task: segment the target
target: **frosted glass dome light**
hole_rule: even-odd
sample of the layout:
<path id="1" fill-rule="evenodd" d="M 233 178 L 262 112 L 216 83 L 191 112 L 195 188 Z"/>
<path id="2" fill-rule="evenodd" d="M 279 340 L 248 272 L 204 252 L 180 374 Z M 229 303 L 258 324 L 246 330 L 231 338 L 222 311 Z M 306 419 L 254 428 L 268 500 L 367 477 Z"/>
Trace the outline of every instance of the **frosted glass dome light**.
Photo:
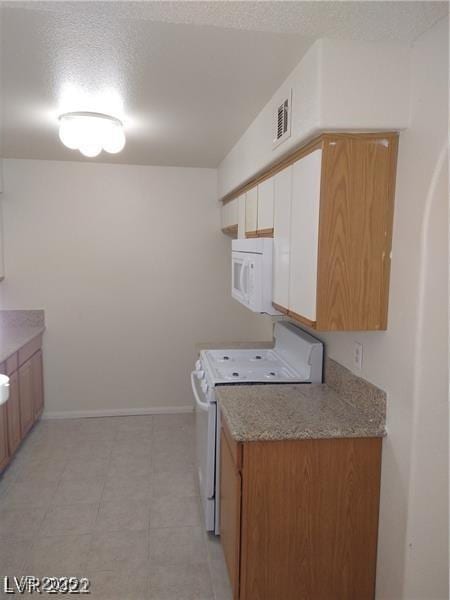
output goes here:
<path id="1" fill-rule="evenodd" d="M 71 149 L 78 149 L 84 156 L 91 157 L 95 157 L 103 150 L 109 153 L 118 153 L 124 148 L 126 140 L 122 122 L 118 119 L 112 116 L 101 113 L 89 112 L 71 112 L 60 115 L 59 120 L 59 137 L 62 143 L 67 147 Z"/>

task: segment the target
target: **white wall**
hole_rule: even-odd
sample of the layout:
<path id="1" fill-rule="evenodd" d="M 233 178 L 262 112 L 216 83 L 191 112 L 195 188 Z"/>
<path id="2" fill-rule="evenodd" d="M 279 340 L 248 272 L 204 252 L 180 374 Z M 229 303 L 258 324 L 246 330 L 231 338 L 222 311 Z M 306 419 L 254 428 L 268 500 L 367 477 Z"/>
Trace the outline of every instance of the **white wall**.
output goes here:
<path id="1" fill-rule="evenodd" d="M 363 343 L 363 369 L 358 373 L 388 392 L 387 438 L 383 441 L 383 458 L 376 596 L 378 600 L 442 600 L 448 597 L 448 379 L 447 366 L 448 296 L 447 292 L 448 182 L 447 162 L 448 108 L 448 20 L 444 19 L 417 40 L 406 59 L 403 51 L 396 66 L 392 64 L 399 56 L 386 57 L 384 46 L 379 46 L 380 55 L 390 77 L 394 77 L 398 66 L 404 63 L 408 67 L 400 80 L 407 93 L 403 109 L 409 128 L 400 134 L 394 226 L 388 331 L 384 332 L 350 333 L 333 333 L 322 335 L 331 357 L 353 370 L 353 342 Z M 221 165 L 223 190 L 240 184 L 252 170 L 270 164 L 269 152 L 264 150 L 261 127 L 268 124 L 269 113 L 266 107 Z M 381 79 L 373 61 L 366 74 L 354 66 L 359 61 L 350 51 L 350 44 L 343 43 L 337 56 L 348 58 L 347 85 L 355 87 L 361 82 L 366 86 L 368 72 L 376 85 Z M 341 119 L 350 118 L 353 111 L 361 118 L 361 107 L 356 96 L 343 102 L 344 91 L 337 101 Z M 331 58 L 323 82 L 314 84 L 339 93 L 337 85 L 345 73 L 342 69 L 336 71 L 335 84 Z M 377 108 L 370 102 L 369 107 L 374 109 L 373 125 L 381 125 Z M 385 105 L 381 104 L 387 123 L 391 115 Z M 373 88 L 368 86 L 375 102 L 381 100 Z M 301 64 L 303 69 L 313 57 L 310 53 Z"/>
<path id="2" fill-rule="evenodd" d="M 358 130 L 379 129 L 404 129 L 409 123 L 409 85 L 410 77 L 409 64 L 410 52 L 407 46 L 394 43 L 385 44 L 323 39 L 316 41 L 224 159 L 219 166 L 219 197 L 224 196 L 289 151 L 298 146 L 308 138 L 326 129 Z M 291 87 L 293 91 L 292 100 L 292 122 L 291 137 L 275 149 L 272 145 L 273 133 L 273 109 L 284 99 Z"/>
<path id="3" fill-rule="evenodd" d="M 448 478 L 447 290 L 448 176 L 438 161 L 447 144 L 448 104 L 448 22 L 444 20 L 418 40 L 412 50 L 411 127 L 400 135 L 395 208 L 388 330 L 384 332 L 328 334 L 323 336 L 330 356 L 352 369 L 352 349 L 354 341 L 362 342 L 364 349 L 363 376 L 388 392 L 388 437 L 384 440 L 377 580 L 377 599 L 439 600 L 448 598 Z"/>
<path id="4" fill-rule="evenodd" d="M 1 308 L 45 308 L 48 329 L 45 335 L 45 378 L 47 411 L 63 412 L 188 406 L 192 404 L 189 379 L 195 356 L 195 343 L 199 341 L 226 341 L 269 338 L 270 329 L 264 326 L 264 318 L 255 316 L 230 298 L 230 240 L 220 232 L 220 218 L 217 198 L 217 172 L 210 169 L 150 167 L 45 161 L 4 160 L 5 192 L 3 196 L 5 240 L 6 278 L 0 285 Z"/>

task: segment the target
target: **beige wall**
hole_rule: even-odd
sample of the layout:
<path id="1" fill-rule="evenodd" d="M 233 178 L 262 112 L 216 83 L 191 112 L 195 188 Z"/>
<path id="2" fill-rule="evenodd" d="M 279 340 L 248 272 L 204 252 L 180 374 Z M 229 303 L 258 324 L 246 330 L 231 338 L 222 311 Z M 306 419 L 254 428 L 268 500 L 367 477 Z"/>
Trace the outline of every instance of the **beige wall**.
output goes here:
<path id="1" fill-rule="evenodd" d="M 45 308 L 48 329 L 45 336 L 45 375 L 47 410 L 51 413 L 184 407 L 192 404 L 189 379 L 195 356 L 194 345 L 199 341 L 260 339 L 263 331 L 268 336 L 271 330 L 263 326 L 264 318 L 253 315 L 230 298 L 230 240 L 221 234 L 215 170 L 129 166 L 49 161 L 4 160 L 5 190 L 3 197 L 5 240 L 6 279 L 0 286 L 1 308 Z"/>
<path id="2" fill-rule="evenodd" d="M 448 22 L 444 20 L 416 41 L 411 54 L 412 82 L 410 128 L 400 136 L 396 193 L 388 328 L 387 332 L 327 334 L 323 336 L 330 356 L 352 369 L 353 341 L 362 342 L 364 350 L 362 375 L 388 392 L 388 436 L 384 442 L 377 579 L 377 599 L 395 600 L 442 600 L 448 598 L 448 472 L 447 293 L 448 175 L 444 156 L 447 140 L 448 114 Z"/>
<path id="3" fill-rule="evenodd" d="M 447 286 L 448 180 L 446 147 L 448 131 L 448 22 L 445 18 L 419 38 L 409 51 L 408 70 L 411 80 L 403 83 L 410 95 L 409 102 L 403 102 L 404 117 L 409 126 L 400 136 L 396 195 L 388 330 L 384 332 L 350 333 L 333 333 L 322 335 L 329 355 L 353 371 L 353 347 L 355 340 L 363 344 L 363 370 L 356 372 L 388 392 L 387 437 L 384 441 L 376 598 L 380 600 L 442 600 L 448 597 L 448 376 L 447 368 L 448 298 Z M 255 127 L 262 136 L 263 120 L 260 115 L 237 143 L 221 166 L 222 181 L 237 183 L 237 179 L 246 177 L 244 157 L 261 156 L 261 143 L 255 144 Z M 389 67 L 394 73 L 397 56 L 392 53 Z M 383 92 L 390 98 L 390 88 L 386 87 Z M 349 76 L 355 77 L 356 70 L 348 70 Z M 234 161 L 238 152 L 243 161 Z M 399 65 L 405 65 L 402 55 Z"/>

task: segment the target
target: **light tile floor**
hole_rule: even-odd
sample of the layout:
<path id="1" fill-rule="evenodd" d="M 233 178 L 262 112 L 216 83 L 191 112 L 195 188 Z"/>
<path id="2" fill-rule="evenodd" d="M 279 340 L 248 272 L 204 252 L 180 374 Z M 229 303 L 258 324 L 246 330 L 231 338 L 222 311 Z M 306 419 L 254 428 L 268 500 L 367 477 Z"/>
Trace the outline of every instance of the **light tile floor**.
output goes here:
<path id="1" fill-rule="evenodd" d="M 202 524 L 197 485 L 194 473 L 194 436 L 192 415 L 158 415 L 41 421 L 35 427 L 0 480 L 0 575 L 70 576 L 89 577 L 92 590 L 88 598 L 110 600 L 231 600 L 231 595 L 221 547 L 218 539 L 205 533 Z"/>

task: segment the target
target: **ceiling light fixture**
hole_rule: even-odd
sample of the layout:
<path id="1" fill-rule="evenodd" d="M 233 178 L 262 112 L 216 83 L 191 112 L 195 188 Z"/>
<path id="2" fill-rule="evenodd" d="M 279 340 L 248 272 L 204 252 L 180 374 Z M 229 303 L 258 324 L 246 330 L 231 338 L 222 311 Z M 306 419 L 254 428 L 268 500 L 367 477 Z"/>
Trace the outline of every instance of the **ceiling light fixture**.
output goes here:
<path id="1" fill-rule="evenodd" d="M 78 149 L 85 157 L 95 157 L 103 150 L 109 153 L 118 153 L 124 148 L 126 140 L 122 121 L 112 116 L 101 113 L 93 112 L 70 112 L 59 115 L 59 137 L 62 143 L 67 147 L 71 149 Z"/>

